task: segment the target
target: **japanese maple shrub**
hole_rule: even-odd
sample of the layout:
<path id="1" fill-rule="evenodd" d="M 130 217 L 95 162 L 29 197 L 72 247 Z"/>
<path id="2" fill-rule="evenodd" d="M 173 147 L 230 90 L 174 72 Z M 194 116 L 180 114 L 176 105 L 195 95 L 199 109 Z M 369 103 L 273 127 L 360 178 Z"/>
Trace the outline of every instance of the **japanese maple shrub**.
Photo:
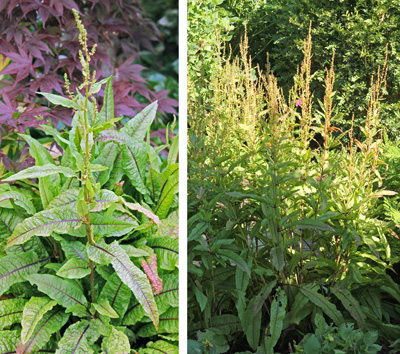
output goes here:
<path id="1" fill-rule="evenodd" d="M 83 50 L 79 52 L 84 82 L 73 94 L 66 76 L 66 87 L 69 98 L 43 93 L 50 102 L 73 109 L 72 128 L 68 135 L 48 126 L 41 126 L 47 135 L 52 135 L 64 152 L 60 161 L 55 161 L 41 144 L 29 136 L 20 134 L 29 145 L 36 165 L 4 178 L 0 187 L 0 241 L 4 247 L 0 257 L 0 353 L 21 353 L 44 352 L 67 353 L 130 353 L 133 348 L 135 353 L 177 352 L 178 312 L 178 240 L 177 195 L 178 185 L 177 136 L 167 146 L 170 155 L 163 162 L 158 153 L 165 145 L 156 149 L 144 140 L 157 111 L 157 101 L 151 104 L 118 131 L 113 126 L 121 118 L 114 118 L 114 107 L 112 77 L 96 83 L 95 74 L 90 72 L 89 63 L 96 47 L 88 49 L 86 32 L 75 12 Z M 98 110 L 95 95 L 106 83 L 103 108 Z"/>

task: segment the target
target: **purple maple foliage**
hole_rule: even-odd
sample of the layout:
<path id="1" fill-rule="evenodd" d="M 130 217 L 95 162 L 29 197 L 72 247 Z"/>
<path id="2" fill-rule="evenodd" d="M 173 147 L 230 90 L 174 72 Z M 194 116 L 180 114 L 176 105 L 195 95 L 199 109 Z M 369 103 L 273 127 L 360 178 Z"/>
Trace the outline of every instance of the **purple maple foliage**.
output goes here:
<path id="1" fill-rule="evenodd" d="M 89 45 L 98 44 L 92 63 L 99 79 L 114 75 L 113 88 L 115 103 L 115 116 L 133 116 L 151 102 L 158 100 L 160 113 L 164 115 L 168 113 L 176 114 L 177 101 L 168 97 L 168 91 L 155 92 L 141 74 L 145 67 L 137 63 L 139 51 L 144 50 L 152 51 L 154 43 L 161 40 L 161 36 L 155 24 L 143 16 L 143 9 L 139 0 L 0 0 L 0 54 L 11 61 L 0 73 L 0 133 L 9 135 L 13 132 L 25 133 L 27 128 L 36 127 L 50 120 L 57 127 L 60 121 L 66 125 L 70 125 L 72 117 L 71 111 L 62 107 L 51 107 L 43 96 L 35 94 L 39 91 L 63 94 L 64 73 L 67 73 L 71 84 L 71 91 L 76 89 L 82 81 L 78 52 L 81 47 L 78 40 L 78 31 L 71 9 L 78 9 L 88 33 Z M 7 158 L 0 150 L 0 157 L 6 166 L 10 166 L 10 161 L 5 162 Z M 105 92 L 100 91 L 99 97 Z"/>

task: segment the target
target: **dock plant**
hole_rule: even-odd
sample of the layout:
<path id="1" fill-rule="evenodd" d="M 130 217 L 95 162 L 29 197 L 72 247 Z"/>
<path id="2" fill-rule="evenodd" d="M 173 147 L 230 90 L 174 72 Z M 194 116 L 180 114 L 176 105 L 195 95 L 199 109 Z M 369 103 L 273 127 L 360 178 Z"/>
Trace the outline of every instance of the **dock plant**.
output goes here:
<path id="1" fill-rule="evenodd" d="M 155 148 L 150 145 L 149 130 L 157 111 L 157 101 L 151 104 L 117 131 L 115 124 L 121 119 L 114 117 L 112 77 L 96 82 L 96 72 L 90 73 L 89 63 L 97 47 L 87 48 L 87 33 L 80 20 L 78 13 L 74 11 L 82 49 L 79 53 L 84 81 L 76 92 L 70 92 L 69 80 L 65 75 L 65 85 L 69 98 L 41 92 L 52 104 L 73 109 L 72 130 L 68 133 L 62 133 L 47 125 L 41 126 L 45 134 L 52 136 L 63 151 L 61 160 L 54 160 L 45 147 L 28 135 L 20 134 L 29 146 L 36 165 L 18 173 L 6 175 L 0 186 L 0 353 L 128 353 L 178 352 L 178 224 L 177 211 L 178 169 L 177 156 L 178 138 L 167 139 L 168 145 Z M 100 110 L 94 97 L 102 88 L 105 84 L 103 105 Z M 158 153 L 165 148 L 169 149 L 169 157 L 162 159 Z"/>
<path id="2" fill-rule="evenodd" d="M 189 182 L 188 211 L 189 347 L 192 352 L 217 353 L 294 353 L 298 344 L 304 345 L 304 353 L 321 353 L 321 343 L 316 341 L 318 322 L 336 328 L 331 334 L 339 350 L 339 336 L 344 329 L 353 328 L 358 339 L 364 336 L 368 352 L 375 353 L 383 346 L 392 346 L 394 354 L 398 352 L 398 337 L 400 333 L 400 286 L 389 273 L 400 259 L 392 254 L 388 239 L 398 242 L 388 224 L 380 216 L 382 205 L 377 203 L 378 198 L 397 194 L 382 187 L 383 179 L 379 166 L 386 166 L 381 157 L 382 133 L 379 122 L 380 108 L 386 80 L 386 65 L 371 77 L 364 127 L 359 127 L 363 134 L 363 140 L 354 139 L 353 130 L 343 131 L 334 125 L 342 116 L 336 105 L 334 58 L 325 72 L 325 95 L 322 101 L 315 100 L 310 86 L 313 76 L 311 69 L 312 41 L 310 30 L 303 47 L 304 58 L 295 76 L 290 94 L 286 97 L 268 66 L 265 70 L 253 67 L 247 53 L 247 41 L 242 42 L 240 59 L 221 57 L 216 62 L 218 75 L 210 79 L 210 95 L 204 98 L 207 107 L 192 105 L 189 109 Z"/>

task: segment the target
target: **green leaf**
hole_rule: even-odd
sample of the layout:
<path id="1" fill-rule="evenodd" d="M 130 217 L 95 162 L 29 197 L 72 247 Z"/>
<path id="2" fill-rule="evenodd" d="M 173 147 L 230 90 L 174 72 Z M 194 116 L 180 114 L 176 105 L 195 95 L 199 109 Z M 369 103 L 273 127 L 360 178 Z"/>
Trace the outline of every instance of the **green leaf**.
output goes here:
<path id="1" fill-rule="evenodd" d="M 88 322 L 90 321 L 83 320 L 72 325 L 68 327 L 60 341 L 58 345 L 58 349 L 56 350 L 56 354 L 93 354 L 94 352 L 92 346 L 97 340 L 100 336 L 99 329 L 97 325 L 94 321 Z"/>
<path id="2" fill-rule="evenodd" d="M 131 296 L 132 292 L 130 291 L 129 287 L 122 282 L 116 273 L 113 273 L 108 279 L 101 292 L 100 297 L 106 298 L 109 302 L 111 306 L 116 312 L 119 318 L 123 318 L 127 310 Z"/>
<path id="3" fill-rule="evenodd" d="M 94 213 L 90 213 L 90 222 L 93 227 L 93 231 L 95 235 L 112 236 L 121 236 L 126 234 L 133 230 L 133 228 L 137 227 L 138 223 L 133 219 L 128 216 L 125 220 L 122 216 L 121 218 L 106 216 Z"/>
<path id="4" fill-rule="evenodd" d="M 112 328 L 112 333 L 108 336 L 104 337 L 101 347 L 103 351 L 102 354 L 129 354 L 131 349 L 128 337 L 121 331 L 114 328 Z"/>
<path id="5" fill-rule="evenodd" d="M 93 303 L 94 308 L 101 314 L 108 317 L 113 318 L 118 318 L 119 316 L 111 306 L 109 302 L 106 298 L 100 297 L 100 298 L 97 303 Z"/>
<path id="6" fill-rule="evenodd" d="M 313 333 L 308 339 L 305 344 L 304 347 L 304 353 L 307 354 L 320 354 L 321 352 L 321 345 L 318 340 L 316 336 Z"/>
<path id="7" fill-rule="evenodd" d="M 179 239 L 175 237 L 161 238 L 150 238 L 146 240 L 146 245 L 151 247 L 157 255 L 158 264 L 160 268 L 168 270 L 173 270 L 179 266 Z"/>
<path id="8" fill-rule="evenodd" d="M 88 262 L 82 260 L 77 258 L 73 258 L 71 259 L 70 259 L 58 270 L 56 274 L 61 277 L 71 279 L 76 279 L 83 278 L 91 273 L 88 263 Z"/>
<path id="9" fill-rule="evenodd" d="M 128 135 L 126 133 L 108 130 L 101 132 L 96 139 L 103 141 L 113 141 L 121 145 L 122 154 L 121 157 L 121 163 L 123 171 L 129 179 L 132 185 L 142 194 L 147 194 L 147 189 L 144 183 L 147 155 L 147 146 L 142 142 L 135 141 Z M 119 155 L 117 157 L 118 160 Z"/>
<path id="10" fill-rule="evenodd" d="M 19 330 L 9 330 L 5 331 L 0 331 L 0 353 L 3 354 L 11 353 L 15 353 L 18 347 L 19 342 L 20 332 Z"/>
<path id="11" fill-rule="evenodd" d="M 155 327 L 157 328 L 159 320 L 158 310 L 153 295 L 151 286 L 147 277 L 142 271 L 133 264 L 129 257 L 116 241 L 113 243 L 108 245 L 102 240 L 95 245 L 88 245 L 87 248 L 88 257 L 97 263 L 102 264 L 111 263 L 121 280 L 129 287 L 152 321 Z"/>
<path id="12" fill-rule="evenodd" d="M 159 216 L 163 220 L 168 214 L 168 212 L 174 200 L 175 196 L 179 189 L 179 173 L 178 171 L 172 175 L 168 177 L 168 179 L 164 185 L 162 186 L 161 193 L 159 201 L 155 210 L 155 214 Z"/>
<path id="13" fill-rule="evenodd" d="M 171 274 L 163 276 L 163 288 L 161 293 L 155 295 L 155 299 L 160 316 L 162 314 L 171 307 L 179 307 L 179 278 L 177 274 Z M 144 310 L 136 300 L 132 305 L 126 313 L 123 322 L 124 325 L 133 325 L 142 319 L 145 314 Z"/>
<path id="14" fill-rule="evenodd" d="M 108 180 L 113 169 L 116 158 L 120 150 L 117 145 L 112 142 L 105 144 L 104 148 L 102 149 L 100 153 L 92 162 L 94 164 L 99 164 L 109 168 L 105 171 L 93 172 L 93 176 L 97 184 L 99 182 L 101 186 L 105 184 Z"/>
<path id="15" fill-rule="evenodd" d="M 361 308 L 357 300 L 351 295 L 350 291 L 337 285 L 331 288 L 333 294 L 341 301 L 343 305 L 346 309 L 357 322 L 359 328 L 360 328 L 364 331 L 365 327 L 365 323 L 366 317 Z"/>
<path id="16" fill-rule="evenodd" d="M 39 321 L 43 318 L 44 314 L 51 310 L 58 303 L 46 297 L 31 297 L 31 299 L 27 302 L 23 311 L 23 316 L 21 324 L 22 326 L 21 338 L 22 344 L 25 344 L 32 335 Z"/>
<path id="17" fill-rule="evenodd" d="M 80 110 L 80 108 L 78 104 L 76 102 L 61 96 L 49 93 L 37 92 L 37 94 L 43 95 L 48 100 L 52 103 L 56 105 L 60 105 L 67 108 L 72 108 L 76 110 Z"/>
<path id="18" fill-rule="evenodd" d="M 250 271 L 248 266 L 244 259 L 234 252 L 230 250 L 225 249 L 222 249 L 218 250 L 218 256 L 222 256 L 224 258 L 228 259 L 239 267 L 245 272 L 249 275 L 250 275 Z"/>
<path id="19" fill-rule="evenodd" d="M 5 209 L 0 208 L 0 242 L 1 242 L 11 236 L 12 233 L 15 228 L 19 223 L 23 221 L 23 218 L 19 215 L 13 210 Z"/>
<path id="20" fill-rule="evenodd" d="M 27 300 L 20 298 L 14 298 L 16 299 L 0 300 L 0 329 L 9 328 L 12 324 L 16 323 L 20 323 L 22 319 L 24 306 Z"/>
<path id="21" fill-rule="evenodd" d="M 52 199 L 50 203 L 47 205 L 46 209 L 59 208 L 70 206 L 68 207 L 74 206 L 77 200 L 79 192 L 79 189 L 69 189 L 61 193 Z"/>
<path id="22" fill-rule="evenodd" d="M 271 305 L 271 311 L 269 328 L 270 336 L 266 339 L 267 351 L 268 354 L 275 354 L 273 349 L 281 335 L 283 327 L 283 321 L 285 317 L 286 313 L 287 298 L 283 290 L 280 288 Z"/>
<path id="23" fill-rule="evenodd" d="M 51 335 L 61 329 L 67 321 L 70 315 L 65 313 L 63 309 L 55 309 L 45 313 L 42 318 L 37 324 L 31 336 L 24 345 L 19 346 L 18 353 L 25 354 L 29 353 L 36 352 L 49 342 Z"/>
<path id="24" fill-rule="evenodd" d="M 84 244 L 78 241 L 67 241 L 64 239 L 60 237 L 59 241 L 63 250 L 65 254 L 66 258 L 75 258 L 87 262 L 86 244 Z"/>
<path id="25" fill-rule="evenodd" d="M 246 335 L 247 340 L 250 346 L 255 350 L 257 347 L 260 339 L 261 319 L 262 311 L 256 311 L 255 306 L 255 298 L 252 298 L 249 302 L 243 317 L 242 324 L 243 329 Z"/>
<path id="26" fill-rule="evenodd" d="M 16 226 L 12 235 L 8 240 L 7 247 L 17 244 L 22 244 L 34 236 L 50 236 L 53 232 L 66 233 L 73 228 L 77 228 L 82 224 L 82 220 L 78 213 L 67 207 L 65 208 L 55 208 L 48 210 L 44 210 L 25 220 L 17 226 Z"/>
<path id="27" fill-rule="evenodd" d="M 104 91 L 103 106 L 100 112 L 100 117 L 103 122 L 106 122 L 114 118 L 114 100 L 113 96 L 112 79 L 114 77 L 109 77 L 107 80 L 106 86 Z"/>
<path id="28" fill-rule="evenodd" d="M 25 179 L 38 178 L 48 176 L 55 174 L 60 173 L 68 177 L 72 177 L 76 176 L 75 171 L 67 167 L 64 167 L 51 164 L 47 164 L 42 166 L 34 166 L 21 171 L 18 173 L 7 178 L 3 180 L 3 182 L 19 180 Z"/>
<path id="29" fill-rule="evenodd" d="M 138 114 L 133 118 L 127 122 L 127 124 L 123 127 L 121 131 L 127 134 L 132 138 L 137 141 L 143 141 L 146 135 L 146 134 L 150 127 L 152 122 L 153 122 L 157 112 L 158 102 L 156 101 L 146 107 Z"/>
<path id="30" fill-rule="evenodd" d="M 36 213 L 35 207 L 34 206 L 30 200 L 22 193 L 14 191 L 8 191 L 10 192 L 5 192 L 1 193 L 0 200 L 0 208 L 13 208 L 12 204 L 8 201 L 12 200 L 17 205 L 21 207 L 26 210 L 29 214 L 33 214 Z"/>
<path id="31" fill-rule="evenodd" d="M 321 308 L 324 313 L 333 320 L 335 324 L 339 327 L 344 321 L 343 315 L 338 311 L 335 305 L 330 302 L 327 298 L 317 292 L 318 285 L 314 284 L 310 284 L 300 287 L 299 290 L 315 305 Z"/>
<path id="32" fill-rule="evenodd" d="M 153 326 L 151 324 L 147 324 L 138 329 L 136 333 L 138 337 L 151 337 L 158 334 L 163 333 L 179 333 L 179 308 L 171 308 L 165 312 L 160 318 L 160 322 L 158 330 Z"/>
<path id="33" fill-rule="evenodd" d="M 146 346 L 146 348 L 143 348 L 139 349 L 139 354 L 158 354 L 162 353 L 171 354 L 175 354 L 179 353 L 179 347 L 172 344 L 168 342 L 161 340 L 159 340 L 155 342 L 148 342 Z M 188 353 L 192 353 L 189 349 L 188 347 Z M 201 354 L 201 352 L 198 353 Z"/>
<path id="34" fill-rule="evenodd" d="M 73 282 L 68 280 L 65 280 L 56 276 L 47 274 L 32 274 L 24 277 L 33 285 L 37 285 L 39 290 L 66 308 L 76 305 L 80 305 L 84 306 L 87 302 L 87 300 L 84 295 L 80 287 Z"/>
<path id="35" fill-rule="evenodd" d="M 281 271 L 284 268 L 285 264 L 284 255 L 283 250 L 281 246 L 276 246 L 278 247 L 273 247 L 271 250 L 271 261 L 273 265 L 277 271 Z"/>
<path id="36" fill-rule="evenodd" d="M 334 231 L 334 229 L 330 226 L 326 224 L 321 221 L 313 219 L 304 219 L 302 220 L 298 220 L 286 226 L 287 227 L 296 226 L 300 229 L 308 229 L 317 230 L 330 231 Z"/>
<path id="37" fill-rule="evenodd" d="M 167 160 L 167 164 L 170 165 L 174 164 L 176 162 L 179 150 L 179 134 L 177 134 L 174 138 L 169 151 Z"/>
<path id="38" fill-rule="evenodd" d="M 124 172 L 133 186 L 142 194 L 147 194 L 148 192 L 146 187 L 144 183 L 145 171 L 146 167 L 147 149 L 145 144 L 140 144 L 134 141 L 122 146 L 122 168 Z"/>
<path id="39" fill-rule="evenodd" d="M 10 255 L 0 258 L 0 295 L 4 294 L 8 290 L 10 286 L 16 283 L 25 281 L 23 276 L 29 274 L 35 273 L 39 270 L 40 266 L 40 261 L 38 261 L 36 254 L 33 252 L 26 252 L 23 257 L 16 255 Z"/>
<path id="40" fill-rule="evenodd" d="M 293 304 L 292 309 L 290 312 L 290 323 L 298 325 L 304 318 L 310 314 L 313 308 L 313 306 L 310 302 L 309 298 L 299 291 L 296 296 Z"/>

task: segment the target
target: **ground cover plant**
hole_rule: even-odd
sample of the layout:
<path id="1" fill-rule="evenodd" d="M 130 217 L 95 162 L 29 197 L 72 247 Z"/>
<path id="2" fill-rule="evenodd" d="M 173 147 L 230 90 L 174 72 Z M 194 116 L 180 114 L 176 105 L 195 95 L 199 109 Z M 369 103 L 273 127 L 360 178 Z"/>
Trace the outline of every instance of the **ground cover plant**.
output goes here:
<path id="1" fill-rule="evenodd" d="M 113 76 L 98 82 L 90 69 L 90 61 L 97 47 L 88 48 L 87 34 L 75 10 L 81 48 L 79 53 L 84 81 L 74 94 L 66 74 L 65 79 L 68 98 L 50 93 L 42 93 L 51 103 L 74 109 L 70 133 L 61 133 L 45 124 L 40 127 L 46 134 L 52 136 L 63 151 L 62 158 L 54 159 L 43 145 L 29 135 L 19 134 L 27 143 L 36 165 L 15 173 L 9 173 L 2 178 L 0 188 L 0 353 L 54 352 L 59 353 L 132 353 L 178 352 L 178 206 L 177 201 L 178 179 L 178 137 L 170 131 L 167 146 L 151 147 L 149 137 L 149 129 L 157 110 L 157 102 L 150 104 L 118 131 L 114 126 L 122 117 L 115 118 L 113 90 Z M 105 84 L 103 107 L 99 109 L 95 96 Z M 166 159 L 160 158 L 159 151 L 168 147 L 169 153 Z"/>
<path id="2" fill-rule="evenodd" d="M 384 133 L 380 127 L 380 107 L 385 91 L 387 63 L 371 76 L 364 126 L 358 126 L 363 136 L 362 140 L 354 137 L 354 127 L 344 132 L 335 125 L 342 116 L 336 104 L 334 55 L 325 71 L 323 100 L 316 100 L 310 88 L 312 73 L 312 31 L 302 45 L 304 58 L 295 75 L 290 93 L 286 97 L 268 66 L 264 72 L 253 66 L 248 56 L 248 41 L 242 41 L 239 57 L 227 57 L 216 47 L 213 70 L 217 73 L 209 78 L 209 95 L 199 104 L 189 89 L 188 212 L 188 291 L 189 296 L 188 351 L 192 353 L 376 353 L 398 353 L 400 326 L 400 285 L 392 269 L 400 259 L 389 245 L 398 242 L 392 226 L 385 216 L 384 205 L 377 200 L 395 195 L 395 191 L 383 186 L 384 180 L 382 171 L 393 168 L 382 154 Z M 189 75 L 188 88 L 197 79 Z"/>
<path id="3" fill-rule="evenodd" d="M 88 32 L 89 45 L 97 44 L 97 49 L 91 62 L 92 70 L 96 70 L 96 79 L 101 80 L 114 74 L 114 95 L 116 116 L 126 116 L 119 124 L 124 124 L 126 120 L 139 112 L 149 103 L 158 100 L 158 116 L 153 125 L 152 137 L 156 137 L 158 145 L 165 136 L 166 124 L 172 123 L 177 105 L 177 46 L 174 41 L 177 28 L 173 27 L 177 20 L 177 13 L 170 9 L 175 3 L 161 2 L 157 4 L 158 11 L 165 12 L 166 19 L 161 22 L 162 18 L 160 14 L 148 16 L 143 4 L 136 0 L 106 1 L 91 1 L 73 0 L 67 1 L 5 0 L 0 3 L 0 145 L 0 175 L 7 171 L 18 171 L 32 165 L 34 161 L 27 155 L 28 145 L 23 143 L 16 133 L 25 133 L 29 128 L 29 134 L 38 139 L 45 138 L 38 125 L 50 122 L 59 130 L 64 129 L 69 130 L 72 116 L 70 108 L 59 105 L 55 107 L 43 96 L 36 95 L 36 91 L 49 92 L 65 95 L 62 89 L 64 73 L 68 73 L 72 92 L 83 82 L 81 62 L 78 53 L 80 46 L 74 18 L 71 9 L 79 9 Z M 101 89 L 96 98 L 101 105 L 104 91 Z"/>

